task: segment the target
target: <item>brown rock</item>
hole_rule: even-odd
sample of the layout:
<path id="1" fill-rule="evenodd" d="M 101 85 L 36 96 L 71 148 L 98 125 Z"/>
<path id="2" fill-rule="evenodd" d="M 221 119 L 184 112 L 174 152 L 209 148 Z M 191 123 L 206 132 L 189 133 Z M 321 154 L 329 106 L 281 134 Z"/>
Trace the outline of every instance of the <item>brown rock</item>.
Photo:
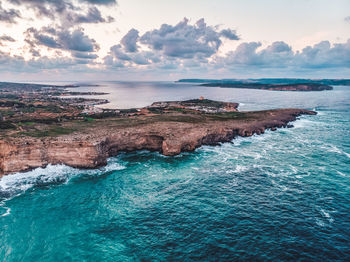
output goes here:
<path id="1" fill-rule="evenodd" d="M 254 134 L 262 134 L 267 127 L 274 131 L 278 127 L 286 126 L 288 122 L 293 121 L 301 114 L 316 114 L 311 111 L 296 109 L 278 109 L 269 111 L 255 112 L 249 112 L 249 118 L 241 120 L 233 119 L 222 121 L 213 120 L 202 122 L 189 122 L 173 121 L 157 122 L 149 124 L 142 124 L 132 127 L 124 127 L 102 126 L 84 133 L 78 132 L 68 135 L 63 135 L 58 137 L 42 138 L 17 137 L 0 140 L 0 175 L 24 171 L 39 167 L 44 167 L 49 164 L 62 164 L 79 168 L 94 168 L 105 165 L 108 157 L 117 155 L 121 150 L 126 152 L 142 150 L 158 151 L 164 155 L 171 156 L 177 155 L 184 151 L 192 151 L 203 145 L 216 145 L 221 142 L 229 142 L 236 136 L 250 136 Z"/>

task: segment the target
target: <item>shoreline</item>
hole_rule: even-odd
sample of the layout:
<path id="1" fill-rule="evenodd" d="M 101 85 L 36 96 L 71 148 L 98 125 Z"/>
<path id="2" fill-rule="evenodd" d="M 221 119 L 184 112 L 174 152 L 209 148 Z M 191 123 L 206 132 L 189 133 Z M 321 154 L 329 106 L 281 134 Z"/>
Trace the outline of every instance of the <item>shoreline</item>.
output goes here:
<path id="1" fill-rule="evenodd" d="M 75 168 L 91 169 L 106 165 L 107 159 L 120 153 L 142 150 L 156 151 L 167 156 L 174 156 L 184 152 L 190 152 L 203 145 L 216 145 L 223 142 L 229 142 L 237 136 L 245 137 L 264 133 L 266 129 L 275 130 L 282 127 L 294 127 L 288 123 L 296 120 L 299 115 L 315 115 L 314 111 L 293 108 L 256 111 L 238 111 L 238 103 L 209 100 L 203 97 L 182 101 L 161 101 L 142 108 L 120 109 L 99 109 L 95 104 L 108 102 L 101 99 L 65 98 L 64 95 L 74 94 L 78 95 L 85 94 L 97 95 L 105 93 L 68 91 L 66 86 L 48 86 L 28 84 L 0 83 L 0 177 L 8 174 L 27 171 L 39 167 L 44 167 L 50 164 L 64 164 Z"/>
<path id="2" fill-rule="evenodd" d="M 107 159 L 117 155 L 121 152 L 132 152 L 142 150 L 156 151 L 166 156 L 174 156 L 184 152 L 191 152 L 203 145 L 218 145 L 219 143 L 230 142 L 237 136 L 248 137 L 254 134 L 263 134 L 267 129 L 274 130 L 284 127 L 292 127 L 289 123 L 296 120 L 299 115 L 315 115 L 317 112 L 301 109 L 276 109 L 271 110 L 248 112 L 243 112 L 244 118 L 231 118 L 218 120 L 204 118 L 200 115 L 186 115 L 190 118 L 179 119 L 179 113 L 167 117 L 174 118 L 167 121 L 156 119 L 151 123 L 139 123 L 132 125 L 125 123 L 102 127 L 98 124 L 86 130 L 56 137 L 37 138 L 33 137 L 23 137 L 12 139 L 0 140 L 0 177 L 8 174 L 28 171 L 40 167 L 45 167 L 50 164 L 54 165 L 61 164 L 82 169 L 93 169 L 107 165 Z"/>

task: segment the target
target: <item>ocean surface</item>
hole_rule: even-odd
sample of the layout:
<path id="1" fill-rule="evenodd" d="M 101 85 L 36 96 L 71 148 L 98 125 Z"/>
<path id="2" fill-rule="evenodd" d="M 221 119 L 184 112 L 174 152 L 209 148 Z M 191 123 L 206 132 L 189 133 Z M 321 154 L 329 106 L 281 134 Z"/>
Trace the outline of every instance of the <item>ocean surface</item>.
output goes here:
<path id="1" fill-rule="evenodd" d="M 102 97 L 110 99 L 111 104 L 103 106 L 123 108 L 144 106 L 158 100 L 177 100 L 204 97 L 213 99 L 240 102 L 240 110 L 252 110 L 287 107 L 298 107 L 317 110 L 318 116 L 303 116 L 294 123 L 294 127 L 247 138 L 238 138 L 216 147 L 205 146 L 192 153 L 184 153 L 176 157 L 165 157 L 159 154 L 145 151 L 120 155 L 110 159 L 106 167 L 96 170 L 79 170 L 64 166 L 50 166 L 23 174 L 16 174 L 3 177 L 0 181 L 0 261 L 288 261 L 350 261 L 350 87 L 335 87 L 334 91 L 312 92 L 289 92 L 203 87 L 165 82 L 105 82 L 99 87 L 79 87 L 84 91 L 103 91 L 111 93 Z"/>

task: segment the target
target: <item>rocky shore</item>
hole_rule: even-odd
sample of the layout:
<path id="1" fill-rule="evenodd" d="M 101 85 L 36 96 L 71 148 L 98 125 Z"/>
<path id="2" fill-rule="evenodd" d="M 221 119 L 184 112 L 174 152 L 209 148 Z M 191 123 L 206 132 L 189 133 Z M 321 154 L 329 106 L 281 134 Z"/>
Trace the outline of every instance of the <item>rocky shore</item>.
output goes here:
<path id="1" fill-rule="evenodd" d="M 203 145 L 217 145 L 222 142 L 229 142 L 237 136 L 244 137 L 263 134 L 267 129 L 276 130 L 276 128 L 289 127 L 288 123 L 295 120 L 300 114 L 313 115 L 317 112 L 300 109 L 280 109 L 251 112 L 233 112 L 213 114 L 207 114 L 189 111 L 180 112 L 176 110 L 165 114 L 146 114 L 139 116 L 135 116 L 124 119 L 102 119 L 66 134 L 39 137 L 26 135 L 16 136 L 5 136 L 0 139 L 0 176 L 18 172 L 27 171 L 39 167 L 44 167 L 49 164 L 63 164 L 74 167 L 88 169 L 100 167 L 106 165 L 108 157 L 115 156 L 120 152 L 127 152 L 139 150 L 157 151 L 166 156 L 173 156 L 185 151 L 192 151 Z M 61 128 L 68 128 L 66 125 Z"/>

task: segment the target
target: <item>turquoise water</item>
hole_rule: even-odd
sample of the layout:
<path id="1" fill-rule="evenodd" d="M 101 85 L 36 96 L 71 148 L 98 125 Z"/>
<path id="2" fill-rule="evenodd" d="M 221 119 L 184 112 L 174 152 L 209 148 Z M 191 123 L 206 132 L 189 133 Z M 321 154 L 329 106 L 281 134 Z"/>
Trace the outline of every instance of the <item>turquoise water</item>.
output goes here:
<path id="1" fill-rule="evenodd" d="M 0 261 L 213 261 L 232 261 L 239 260 L 258 261 L 275 260 L 332 261 L 350 261 L 350 87 L 336 87 L 334 91 L 302 93 L 249 90 L 233 90 L 214 88 L 207 90 L 206 97 L 213 98 L 227 97 L 225 100 L 241 102 L 243 110 L 277 107 L 300 107 L 318 110 L 318 116 L 303 116 L 294 123 L 295 127 L 248 138 L 239 138 L 217 147 L 204 146 L 193 153 L 185 153 L 175 157 L 164 157 L 157 153 L 141 152 L 120 155 L 110 159 L 107 166 L 98 170 L 79 170 L 64 166 L 51 166 L 26 173 L 6 176 L 0 180 Z M 189 95 L 193 87 L 183 87 L 182 91 L 189 89 Z M 187 96 L 182 93 L 178 97 Z"/>

